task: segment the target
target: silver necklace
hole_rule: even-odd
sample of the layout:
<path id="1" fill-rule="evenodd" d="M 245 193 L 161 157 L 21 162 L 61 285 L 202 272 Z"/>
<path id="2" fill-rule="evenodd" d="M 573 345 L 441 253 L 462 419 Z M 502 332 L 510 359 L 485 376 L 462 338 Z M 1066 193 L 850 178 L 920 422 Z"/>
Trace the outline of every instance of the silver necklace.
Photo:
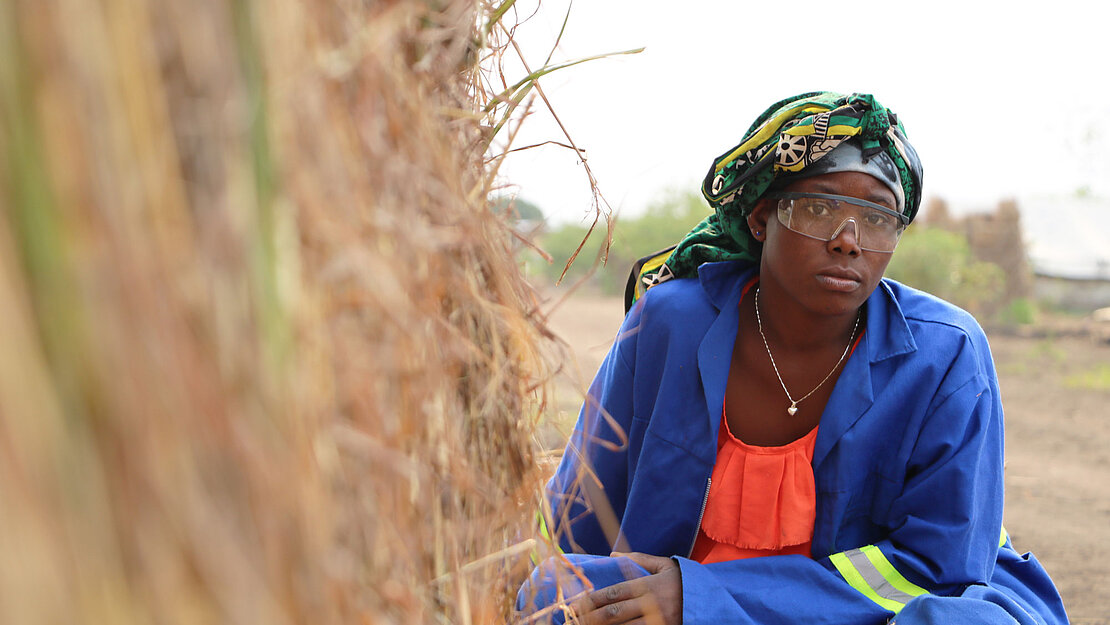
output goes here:
<path id="1" fill-rule="evenodd" d="M 774 371 L 787 397 L 792 402 L 786 411 L 791 417 L 798 411 L 797 404 L 811 396 L 828 380 L 844 360 L 853 343 L 861 316 L 861 312 L 857 312 L 857 315 L 851 336 L 839 360 L 820 383 L 808 393 L 797 400 L 793 399 L 778 370 L 762 327 L 759 302 L 759 286 L 755 293 L 755 310 L 757 318 L 757 326 Z"/>

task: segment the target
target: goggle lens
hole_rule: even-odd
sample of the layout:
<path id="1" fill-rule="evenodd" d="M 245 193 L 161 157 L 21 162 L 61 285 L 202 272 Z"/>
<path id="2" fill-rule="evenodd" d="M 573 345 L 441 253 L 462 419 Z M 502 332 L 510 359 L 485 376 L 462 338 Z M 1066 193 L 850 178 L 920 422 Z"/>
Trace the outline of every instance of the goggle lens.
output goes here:
<path id="1" fill-rule="evenodd" d="M 889 253 L 894 250 L 906 225 L 907 219 L 899 213 L 883 206 L 855 198 L 830 194 L 778 193 L 768 197 L 778 199 L 778 216 L 780 223 L 792 231 L 805 236 L 824 241 L 831 241 L 853 222 L 857 241 L 860 248 L 869 251 Z"/>

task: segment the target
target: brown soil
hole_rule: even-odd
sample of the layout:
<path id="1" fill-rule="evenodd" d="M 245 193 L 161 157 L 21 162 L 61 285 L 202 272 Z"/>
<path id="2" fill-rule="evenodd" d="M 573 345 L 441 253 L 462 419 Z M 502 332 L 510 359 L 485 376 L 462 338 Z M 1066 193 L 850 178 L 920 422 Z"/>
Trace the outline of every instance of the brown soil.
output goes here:
<path id="1" fill-rule="evenodd" d="M 1110 359 L 1110 344 L 1069 331 L 1055 332 L 1047 325 L 1022 334 L 991 332 L 991 344 L 999 374 L 1007 422 L 1006 472 L 1007 494 L 1005 525 L 1019 551 L 1032 551 L 1051 574 L 1063 597 L 1073 625 L 1110 625 L 1110 510 Z M 578 293 L 559 306 L 550 317 L 553 331 L 569 343 L 575 361 L 557 385 L 556 414 L 545 434 L 548 446 L 559 449 L 573 424 L 583 392 L 603 358 L 622 319 L 623 306 L 621 300 Z"/>

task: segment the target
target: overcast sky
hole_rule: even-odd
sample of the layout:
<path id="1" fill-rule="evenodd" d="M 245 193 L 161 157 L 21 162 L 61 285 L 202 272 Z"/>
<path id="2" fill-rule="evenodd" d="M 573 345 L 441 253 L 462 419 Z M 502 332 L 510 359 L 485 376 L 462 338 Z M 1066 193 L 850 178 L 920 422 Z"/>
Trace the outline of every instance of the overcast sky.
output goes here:
<path id="1" fill-rule="evenodd" d="M 713 159 L 735 145 L 753 119 L 772 102 L 807 90 L 868 91 L 900 116 L 925 165 L 925 197 L 942 196 L 958 211 L 991 207 L 1002 197 L 1073 194 L 1083 186 L 1098 195 L 1110 197 L 1110 84 L 1106 62 L 1110 54 L 1104 9 L 1094 2 L 1063 0 L 1051 2 L 796 2 L 580 0 L 572 7 L 569 24 L 552 62 L 641 47 L 642 54 L 599 60 L 555 73 L 540 82 L 577 145 L 582 148 L 612 208 L 633 215 L 669 189 L 696 189 Z M 503 181 L 521 197 L 538 204 L 553 221 L 576 221 L 590 213 L 590 192 L 581 165 L 570 150 L 548 146 L 512 154 L 502 169 Z M 543 64 L 568 6 L 566 0 L 544 0 L 542 10 L 518 29 L 517 38 L 534 70 Z M 527 120 L 513 147 L 564 139 L 540 102 Z"/>

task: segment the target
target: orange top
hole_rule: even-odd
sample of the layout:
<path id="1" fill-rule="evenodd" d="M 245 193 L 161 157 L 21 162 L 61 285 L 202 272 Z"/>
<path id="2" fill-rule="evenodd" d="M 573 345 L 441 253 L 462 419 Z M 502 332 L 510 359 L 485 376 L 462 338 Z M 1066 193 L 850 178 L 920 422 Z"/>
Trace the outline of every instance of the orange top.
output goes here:
<path id="1" fill-rule="evenodd" d="M 760 556 L 798 554 L 809 558 L 816 513 L 815 483 L 812 462 L 818 426 L 804 436 L 785 445 L 764 447 L 747 444 L 733 436 L 728 426 L 724 407 L 718 437 L 718 453 L 704 510 L 691 558 L 705 564 Z M 757 275 L 742 287 L 741 300 L 758 280 Z M 848 354 L 854 353 L 865 332 L 859 331 Z"/>
<path id="2" fill-rule="evenodd" d="M 782 446 L 764 447 L 746 444 L 733 436 L 723 416 L 718 439 L 718 454 L 704 513 L 691 558 L 703 564 L 770 555 L 800 554 L 809 557 L 816 511 L 815 481 L 811 464 L 818 427 L 801 438 Z"/>

